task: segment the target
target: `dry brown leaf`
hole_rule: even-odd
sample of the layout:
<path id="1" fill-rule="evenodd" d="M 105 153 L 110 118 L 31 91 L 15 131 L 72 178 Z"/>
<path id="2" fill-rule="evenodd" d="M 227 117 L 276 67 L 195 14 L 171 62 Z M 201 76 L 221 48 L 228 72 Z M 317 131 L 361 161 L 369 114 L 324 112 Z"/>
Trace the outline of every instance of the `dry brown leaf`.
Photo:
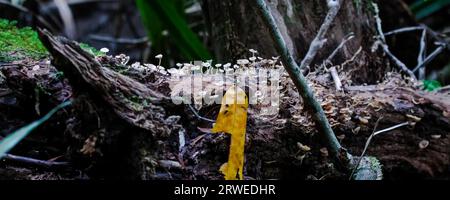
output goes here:
<path id="1" fill-rule="evenodd" d="M 92 154 L 96 152 L 96 147 L 95 149 L 97 138 L 97 137 L 92 135 L 87 139 L 86 139 L 82 148 L 80 151 L 82 154 L 91 156 Z"/>
<path id="2" fill-rule="evenodd" d="M 367 125 L 369 123 L 368 119 L 361 117 L 358 118 L 361 124 Z"/>

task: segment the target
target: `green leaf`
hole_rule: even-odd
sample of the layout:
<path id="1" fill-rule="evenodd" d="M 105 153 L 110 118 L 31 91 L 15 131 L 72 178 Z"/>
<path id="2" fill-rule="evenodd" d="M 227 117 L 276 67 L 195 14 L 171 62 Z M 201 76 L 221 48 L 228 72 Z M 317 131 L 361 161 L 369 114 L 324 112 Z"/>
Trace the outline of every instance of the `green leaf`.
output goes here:
<path id="1" fill-rule="evenodd" d="M 418 19 L 422 19 L 431 15 L 449 5 L 450 5 L 450 0 L 418 0 L 410 6 L 412 11 L 416 14 L 416 18 Z"/>
<path id="2" fill-rule="evenodd" d="M 433 80 L 424 80 L 424 82 L 423 80 L 424 90 L 431 91 L 433 91 L 442 87 L 441 83 L 439 81 Z"/>
<path id="3" fill-rule="evenodd" d="M 162 53 L 162 43 L 163 37 L 162 32 L 165 30 L 169 31 L 170 37 L 169 41 L 172 42 L 184 57 L 189 60 L 200 59 L 204 60 L 211 59 L 211 55 L 195 33 L 190 29 L 184 15 L 184 9 L 181 9 L 180 5 L 184 5 L 182 0 L 135 0 L 140 11 L 142 19 L 151 40 L 152 40 L 153 46 L 158 52 L 156 53 Z"/>
<path id="4" fill-rule="evenodd" d="M 17 130 L 6 137 L 2 140 L 0 142 L 0 158 L 1 158 L 10 150 L 14 147 L 24 138 L 32 131 L 45 122 L 54 114 L 59 110 L 71 104 L 71 101 L 67 101 L 59 105 L 50 111 L 50 112 L 40 119 L 33 122 Z"/>
<path id="5" fill-rule="evenodd" d="M 147 33 L 152 43 L 153 52 L 154 50 L 158 53 L 162 53 L 163 49 L 163 34 L 162 34 L 164 30 L 165 29 L 163 25 L 164 21 L 163 20 L 156 12 L 156 11 L 153 6 L 151 6 L 149 2 L 145 0 L 137 0 L 136 3 L 140 13 L 142 21 L 144 25 L 147 30 Z"/>

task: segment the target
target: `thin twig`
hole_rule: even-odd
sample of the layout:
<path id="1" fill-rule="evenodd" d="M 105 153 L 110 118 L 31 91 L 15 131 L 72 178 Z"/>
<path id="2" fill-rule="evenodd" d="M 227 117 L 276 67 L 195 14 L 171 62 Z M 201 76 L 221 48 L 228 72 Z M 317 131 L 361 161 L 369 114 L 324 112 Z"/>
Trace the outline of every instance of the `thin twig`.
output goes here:
<path id="1" fill-rule="evenodd" d="M 378 131 L 373 134 L 374 136 L 387 132 L 397 129 L 401 127 L 406 126 L 410 124 L 410 122 L 406 122 L 399 124 L 385 129 Z"/>
<path id="2" fill-rule="evenodd" d="M 376 26 L 377 24 L 376 28 L 379 34 L 379 37 L 383 43 L 387 43 L 386 42 L 385 36 L 382 29 L 382 21 L 380 17 L 379 16 L 379 9 L 378 4 L 377 4 L 373 2 L 372 1 L 372 5 L 374 9 L 375 14 Z"/>
<path id="3" fill-rule="evenodd" d="M 441 46 L 440 46 L 427 57 L 422 63 L 412 70 L 412 72 L 415 72 L 423 66 L 429 63 L 430 62 L 437 56 L 446 48 L 446 44 L 441 44 Z"/>
<path id="4" fill-rule="evenodd" d="M 436 92 L 439 93 L 444 93 L 448 91 L 450 91 L 450 85 L 448 85 L 437 89 Z"/>
<path id="5" fill-rule="evenodd" d="M 329 29 L 337 14 L 340 9 L 340 0 L 327 0 L 327 3 L 329 7 L 329 9 L 324 21 L 319 30 L 316 36 L 311 43 L 308 51 L 302 61 L 300 65 L 300 69 L 303 69 L 309 66 L 316 55 L 319 49 L 321 49 L 327 40 L 325 36 Z"/>
<path id="6" fill-rule="evenodd" d="M 333 79 L 337 91 L 342 91 L 342 83 L 339 77 L 338 73 L 336 69 L 336 67 L 332 67 L 329 69 Z"/>
<path id="7" fill-rule="evenodd" d="M 362 159 L 365 154 L 368 147 L 372 139 L 379 124 L 379 123 L 383 117 L 380 117 L 376 122 L 372 133 L 369 137 L 362 152 L 360 157 L 359 157 L 358 161 L 354 167 L 350 175 L 349 179 L 351 180 L 354 174 L 358 168 Z"/>
<path id="8" fill-rule="evenodd" d="M 354 38 L 354 34 L 353 32 L 345 36 L 341 43 L 339 45 L 330 55 L 323 63 L 324 67 L 327 64 L 331 63 L 331 61 L 336 55 L 339 51 L 339 50 L 343 48 L 347 42 Z"/>
<path id="9" fill-rule="evenodd" d="M 376 131 L 377 127 L 378 127 L 379 123 L 383 117 L 380 117 L 377 121 L 374 128 L 372 133 L 367 140 L 365 144 L 365 146 L 358 160 L 358 161 L 353 169 L 351 174 L 349 178 L 351 179 L 358 168 L 371 142 L 373 137 L 382 133 L 388 132 L 410 124 L 409 122 L 405 122 L 388 128 L 378 131 Z"/>
<path id="10" fill-rule="evenodd" d="M 419 79 L 421 80 L 425 78 L 425 74 L 426 70 L 425 66 L 430 62 L 446 48 L 450 46 L 448 41 L 443 40 L 439 35 L 439 34 L 425 25 L 416 26 L 412 27 L 407 27 L 394 30 L 384 34 L 381 29 L 381 20 L 378 15 L 378 9 L 374 3 L 376 10 L 377 25 L 379 34 L 380 35 L 376 37 L 380 39 L 385 43 L 381 45 L 383 45 L 383 49 L 388 55 L 402 70 L 406 72 L 411 76 L 411 71 L 413 75 L 419 69 Z M 406 32 L 411 31 L 415 31 L 418 30 L 423 30 L 421 39 L 420 44 L 420 50 L 418 58 L 418 64 L 412 71 L 407 68 L 406 65 L 393 55 L 389 50 L 385 42 L 384 36 L 386 36 Z M 441 44 L 432 54 L 425 58 L 426 44 L 426 38 L 427 32 L 437 41 Z"/>
<path id="11" fill-rule="evenodd" d="M 417 66 L 418 66 L 422 65 L 424 60 L 426 56 L 426 37 L 427 31 L 425 28 L 422 32 L 422 34 L 420 42 L 420 48 L 418 58 L 418 62 Z M 424 64 L 420 69 L 419 72 L 419 79 L 421 80 L 425 79 L 425 74 L 426 68 Z"/>
<path id="12" fill-rule="evenodd" d="M 130 44 L 135 45 L 140 44 L 144 44 L 148 42 L 148 37 L 136 38 L 138 39 L 130 38 L 115 38 L 107 36 L 95 35 L 88 35 L 89 39 L 94 40 L 105 42 L 115 43 L 120 44 Z"/>
<path id="13" fill-rule="evenodd" d="M 434 39 L 439 43 L 445 44 L 447 48 L 448 47 L 450 46 L 450 42 L 443 38 L 442 39 L 441 33 L 439 33 L 435 31 L 427 26 L 422 24 L 421 26 L 425 29 L 427 30 L 427 31 L 433 39 Z"/>
<path id="14" fill-rule="evenodd" d="M 358 55 L 362 52 L 362 46 L 359 47 L 359 48 L 354 54 L 351 58 L 343 62 L 340 66 L 343 68 L 349 63 L 354 61 Z"/>
<path id="15" fill-rule="evenodd" d="M 199 119 L 209 122 L 214 123 L 217 121 L 210 119 L 200 116 L 196 110 L 195 111 L 195 107 L 194 109 L 191 104 L 187 104 L 189 109 L 190 109 L 193 114 Z"/>
<path id="16" fill-rule="evenodd" d="M 379 9 L 377 4 L 376 3 L 372 3 L 373 6 L 375 11 L 375 16 L 377 26 L 377 30 L 382 43 L 381 45 L 384 52 L 394 61 L 396 65 L 400 67 L 401 70 L 408 74 L 411 78 L 416 79 L 416 78 L 413 72 L 401 61 L 394 55 L 390 52 L 389 48 L 386 42 L 382 28 L 381 21 L 381 19 L 379 15 Z"/>
<path id="17" fill-rule="evenodd" d="M 117 1 L 115 0 L 66 0 L 68 4 L 72 6 L 76 6 L 80 4 L 98 3 L 113 3 Z M 53 9 L 57 6 L 52 2 L 42 2 L 41 5 L 43 9 Z"/>
<path id="18" fill-rule="evenodd" d="M 68 167 L 70 165 L 69 162 L 60 162 L 50 161 L 40 160 L 32 158 L 21 156 L 14 155 L 10 154 L 5 154 L 3 158 L 1 158 L 10 161 L 28 165 L 35 167 L 40 167 L 49 169 L 52 168 Z"/>
<path id="19" fill-rule="evenodd" d="M 422 30 L 425 28 L 421 26 L 414 26 L 412 27 L 407 27 L 401 28 L 391 31 L 390 31 L 386 33 L 384 33 L 384 36 L 387 36 L 401 33 L 406 32 L 421 30 Z"/>
<path id="20" fill-rule="evenodd" d="M 278 27 L 269 9 L 264 0 L 255 0 L 258 9 L 263 18 L 263 20 L 269 30 L 274 41 L 275 41 L 275 45 L 282 58 L 286 70 L 290 76 L 300 94 L 304 100 L 305 106 L 311 113 L 314 118 L 319 130 L 319 133 L 323 134 L 333 156 L 337 158 L 339 157 L 339 153 L 342 148 L 333 131 L 327 119 L 321 106 L 316 99 L 311 88 L 309 87 L 306 79 L 300 71 L 300 68 L 295 61 L 292 55 L 286 47 L 286 44 Z M 329 0 L 327 2 L 329 6 L 329 11 L 324 23 L 321 28 L 317 37 L 316 37 L 311 45 L 309 50 L 301 65 L 304 67 L 308 65 L 324 42 L 323 36 L 324 36 L 340 7 L 340 1 L 336 0 Z"/>
<path id="21" fill-rule="evenodd" d="M 13 91 L 5 89 L 1 89 L 0 92 L 0 97 L 2 97 L 13 93 Z M 1 77 L 1 72 L 0 75 Z"/>
<path id="22" fill-rule="evenodd" d="M 400 69 L 408 74 L 411 78 L 416 79 L 416 77 L 412 71 L 401 61 L 394 55 L 390 52 L 388 45 L 384 44 L 381 44 L 382 48 L 386 54 L 390 57 L 392 61 L 394 61 L 397 66 L 401 68 Z"/>

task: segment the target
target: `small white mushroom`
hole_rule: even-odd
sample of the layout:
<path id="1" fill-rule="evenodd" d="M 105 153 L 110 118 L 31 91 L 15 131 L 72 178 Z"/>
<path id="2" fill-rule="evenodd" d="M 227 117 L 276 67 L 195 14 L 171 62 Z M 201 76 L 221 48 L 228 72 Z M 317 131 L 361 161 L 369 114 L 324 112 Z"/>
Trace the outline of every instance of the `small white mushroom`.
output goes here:
<path id="1" fill-rule="evenodd" d="M 161 64 L 161 63 L 163 56 L 162 54 L 158 54 L 158 55 L 154 57 L 159 60 L 158 66 L 162 65 Z"/>
<path id="2" fill-rule="evenodd" d="M 145 68 L 146 66 L 148 70 L 149 68 L 150 71 L 154 71 L 158 69 L 157 68 L 155 65 L 151 64 L 144 64 Z"/>
<path id="3" fill-rule="evenodd" d="M 428 147 L 429 145 L 429 141 L 427 140 L 421 140 L 423 141 L 419 142 L 419 147 L 420 149 L 424 149 Z"/>
<path id="4" fill-rule="evenodd" d="M 191 69 L 193 71 L 199 70 L 202 68 L 199 66 L 192 66 Z"/>
<path id="5" fill-rule="evenodd" d="M 434 139 L 440 139 L 441 137 L 442 136 L 437 134 L 435 135 L 431 135 L 431 138 Z"/>
<path id="6" fill-rule="evenodd" d="M 240 65 L 245 65 L 250 63 L 249 60 L 245 59 L 239 59 L 238 61 L 237 59 L 237 64 Z"/>
<path id="7" fill-rule="evenodd" d="M 172 75 L 174 75 L 179 74 L 179 70 L 174 68 L 170 68 L 172 69 L 168 69 L 167 72 L 168 72 Z"/>
<path id="8" fill-rule="evenodd" d="M 131 67 L 137 69 L 135 68 L 139 68 L 141 66 L 140 62 L 136 62 L 132 64 Z"/>
<path id="9" fill-rule="evenodd" d="M 339 1 L 337 0 L 328 0 L 327 3 L 328 7 L 330 8 L 335 7 L 339 5 Z"/>
<path id="10" fill-rule="evenodd" d="M 211 63 L 207 62 L 203 62 L 202 65 L 202 67 L 208 68 L 211 67 Z"/>
<path id="11" fill-rule="evenodd" d="M 108 48 L 101 48 L 100 51 L 101 52 L 106 54 L 107 53 L 110 51 Z"/>

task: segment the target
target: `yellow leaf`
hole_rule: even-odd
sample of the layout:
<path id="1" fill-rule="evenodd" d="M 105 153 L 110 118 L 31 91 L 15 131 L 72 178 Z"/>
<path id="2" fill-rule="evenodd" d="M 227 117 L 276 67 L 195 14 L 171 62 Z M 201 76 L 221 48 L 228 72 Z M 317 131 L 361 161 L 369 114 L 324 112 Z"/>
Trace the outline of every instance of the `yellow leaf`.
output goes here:
<path id="1" fill-rule="evenodd" d="M 248 100 L 246 94 L 241 88 L 232 85 L 226 92 L 222 100 L 222 104 L 216 121 L 211 131 L 214 133 L 223 132 L 231 134 L 231 144 L 230 146 L 228 162 L 221 166 L 220 170 L 224 175 L 226 180 L 243 180 L 244 149 L 247 118 Z"/>

